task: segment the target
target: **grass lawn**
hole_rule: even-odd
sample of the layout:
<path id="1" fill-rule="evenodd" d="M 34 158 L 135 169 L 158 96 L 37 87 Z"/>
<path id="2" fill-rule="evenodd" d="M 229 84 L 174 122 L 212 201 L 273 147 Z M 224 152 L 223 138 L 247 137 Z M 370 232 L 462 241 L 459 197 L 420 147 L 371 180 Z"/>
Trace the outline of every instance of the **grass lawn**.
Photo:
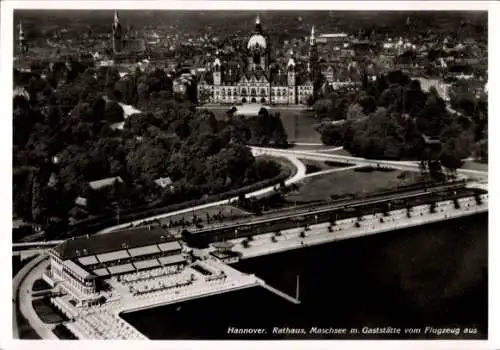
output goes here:
<path id="1" fill-rule="evenodd" d="M 328 152 L 332 149 L 336 147 L 334 146 L 323 145 L 318 143 L 316 144 L 318 145 L 308 144 L 300 144 L 300 141 L 299 144 L 291 144 L 291 145 L 290 149 L 300 151 L 315 151 Z"/>
<path id="2" fill-rule="evenodd" d="M 341 168 L 347 167 L 348 165 L 342 163 L 338 163 L 329 161 L 321 161 L 306 159 L 298 159 L 302 162 L 303 162 L 306 167 L 306 174 L 309 174 L 321 171 L 326 170 Z"/>
<path id="3" fill-rule="evenodd" d="M 312 112 L 274 108 L 271 111 L 280 113 L 280 117 L 290 142 L 321 143 L 321 136 L 313 127 L 317 122 L 314 118 Z"/>
<path id="4" fill-rule="evenodd" d="M 33 308 L 37 314 L 44 323 L 59 323 L 67 320 L 63 315 L 58 312 L 48 299 L 44 298 L 36 299 L 32 301 Z"/>
<path id="5" fill-rule="evenodd" d="M 344 149 L 338 149 L 340 150 L 330 151 L 324 151 L 324 153 L 340 155 L 347 156 L 351 156 L 353 155 Z M 329 146 L 329 149 L 331 149 L 335 148 L 335 146 Z"/>
<path id="6" fill-rule="evenodd" d="M 50 289 L 52 289 L 52 287 L 47 283 L 43 280 L 41 279 L 39 279 L 34 282 L 32 290 L 35 291 L 40 291 Z"/>
<path id="7" fill-rule="evenodd" d="M 463 163 L 462 169 L 468 169 L 482 171 L 488 171 L 488 163 L 482 163 L 474 161 L 467 161 Z"/>
<path id="8" fill-rule="evenodd" d="M 275 107 L 271 107 L 271 113 L 280 113 L 280 117 L 288 137 L 288 142 L 322 143 L 321 142 L 320 134 L 314 130 L 313 126 L 318 123 L 313 116 L 313 112 L 294 109 L 289 109 L 277 106 Z M 230 109 L 229 105 L 227 108 L 213 108 L 207 107 L 208 110 L 211 111 L 218 120 L 224 120 L 227 116 L 226 112 Z"/>
<path id="9" fill-rule="evenodd" d="M 389 190 L 398 186 L 411 184 L 417 182 L 419 174 L 414 172 L 405 172 L 396 170 L 388 172 L 377 171 L 369 172 L 359 172 L 352 170 L 347 170 L 328 174 L 320 175 L 306 179 L 297 192 L 286 195 L 286 200 L 290 202 L 305 203 L 316 201 L 326 201 L 334 198 L 352 195 L 356 196 L 370 194 L 378 191 Z M 405 179 L 398 179 L 398 175 L 405 173 Z"/>

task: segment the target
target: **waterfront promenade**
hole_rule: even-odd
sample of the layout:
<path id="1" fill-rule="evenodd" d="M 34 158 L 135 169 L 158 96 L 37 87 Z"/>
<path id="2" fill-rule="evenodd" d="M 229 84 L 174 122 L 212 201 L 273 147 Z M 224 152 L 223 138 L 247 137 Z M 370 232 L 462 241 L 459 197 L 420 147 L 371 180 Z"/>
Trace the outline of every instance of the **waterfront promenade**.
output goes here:
<path id="1" fill-rule="evenodd" d="M 328 243 L 336 241 L 360 237 L 427 224 L 487 212 L 488 208 L 488 195 L 484 194 L 480 196 L 482 203 L 477 205 L 475 198 L 471 197 L 458 199 L 460 208 L 455 208 L 455 204 L 450 200 L 436 203 L 435 213 L 430 213 L 430 204 L 412 207 L 409 218 L 407 209 L 401 209 L 390 211 L 385 215 L 381 213 L 376 213 L 372 215 L 367 215 L 360 218 L 350 218 L 337 221 L 334 226 L 329 223 L 320 223 L 316 225 L 311 225 L 307 231 L 302 227 L 281 231 L 278 236 L 275 231 L 253 236 L 253 239 L 244 243 L 244 238 L 229 240 L 236 245 L 231 249 L 240 254 L 240 259 L 245 259 L 278 253 L 296 249 Z M 213 252 L 214 247 L 205 249 L 205 253 Z"/>

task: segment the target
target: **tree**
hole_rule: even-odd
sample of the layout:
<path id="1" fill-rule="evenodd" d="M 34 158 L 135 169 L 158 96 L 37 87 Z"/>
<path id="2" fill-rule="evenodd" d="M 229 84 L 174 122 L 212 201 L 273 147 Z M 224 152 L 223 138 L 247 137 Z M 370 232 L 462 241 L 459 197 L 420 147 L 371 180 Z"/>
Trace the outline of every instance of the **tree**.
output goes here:
<path id="1" fill-rule="evenodd" d="M 438 160 L 430 160 L 428 163 L 429 175 L 430 173 L 431 178 L 437 181 L 443 181 L 445 177 L 442 171 L 442 167 L 440 161 Z"/>
<path id="2" fill-rule="evenodd" d="M 35 223 L 46 224 L 47 216 L 49 212 L 49 200 L 48 196 L 47 189 L 42 186 L 38 177 L 35 177 L 33 181 L 32 190 L 32 218 Z"/>
<path id="3" fill-rule="evenodd" d="M 120 122 L 124 120 L 124 113 L 122 107 L 117 103 L 113 101 L 106 103 L 104 114 L 104 119 L 111 123 L 115 123 Z"/>
<path id="4" fill-rule="evenodd" d="M 431 214 L 436 213 L 436 204 L 433 200 L 433 202 L 431 202 L 429 206 L 429 210 Z"/>
<path id="5" fill-rule="evenodd" d="M 475 159 L 480 162 L 483 163 L 488 163 L 488 141 L 487 139 L 483 139 L 476 143 L 475 150 L 474 155 L 475 153 Z"/>
<path id="6" fill-rule="evenodd" d="M 475 192 L 474 196 L 475 198 L 475 202 L 476 200 L 477 205 L 481 205 L 483 202 L 482 197 L 481 199 L 481 194 L 479 192 Z"/>
<path id="7" fill-rule="evenodd" d="M 440 160 L 442 165 L 454 176 L 456 172 L 456 169 L 460 168 L 463 164 L 463 162 L 456 154 L 452 153 L 447 150 L 441 154 L 441 156 Z"/>
<path id="8" fill-rule="evenodd" d="M 13 176 L 13 189 L 12 193 L 13 197 L 13 214 L 24 219 L 27 221 L 31 221 L 32 217 L 32 205 L 33 185 L 33 181 L 35 169 L 31 169 L 27 167 L 14 167 Z"/>
<path id="9" fill-rule="evenodd" d="M 115 93 L 114 99 L 115 98 L 120 101 L 125 103 L 134 105 L 138 97 L 137 92 L 137 88 L 134 79 L 130 76 L 125 76 L 115 83 L 114 89 Z"/>
<path id="10" fill-rule="evenodd" d="M 209 89 L 207 88 L 202 88 L 199 90 L 198 99 L 199 103 L 201 104 L 208 103 L 211 96 L 211 93 Z"/>
<path id="11" fill-rule="evenodd" d="M 328 124 L 323 126 L 319 129 L 322 143 L 326 145 L 339 146 L 343 145 L 344 141 L 344 134 L 346 126 L 337 124 Z"/>
<path id="12" fill-rule="evenodd" d="M 250 240 L 247 238 L 243 240 L 242 243 L 243 248 L 248 248 L 250 245 Z"/>
<path id="13" fill-rule="evenodd" d="M 427 174 L 427 168 L 425 160 L 420 160 L 419 163 L 419 167 L 420 175 L 425 178 Z"/>
<path id="14" fill-rule="evenodd" d="M 331 112 L 333 107 L 332 102 L 330 99 L 321 99 L 316 101 L 313 107 L 317 119 L 322 120 L 331 116 Z"/>
<path id="15" fill-rule="evenodd" d="M 306 104 L 307 106 L 312 107 L 314 105 L 315 101 L 313 96 L 312 95 L 308 95 L 306 99 Z"/>
<path id="16" fill-rule="evenodd" d="M 347 120 L 356 120 L 364 118 L 365 116 L 363 113 L 363 108 L 360 104 L 356 103 L 356 104 L 351 105 L 348 107 L 347 114 Z"/>

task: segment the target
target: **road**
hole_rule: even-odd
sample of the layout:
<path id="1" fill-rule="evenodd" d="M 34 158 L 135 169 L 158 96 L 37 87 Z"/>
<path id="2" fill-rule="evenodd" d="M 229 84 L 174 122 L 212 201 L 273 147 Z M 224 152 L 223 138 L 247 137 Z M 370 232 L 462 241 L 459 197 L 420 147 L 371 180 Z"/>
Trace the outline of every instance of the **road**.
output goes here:
<path id="1" fill-rule="evenodd" d="M 301 159 L 308 159 L 322 161 L 333 161 L 346 164 L 365 165 L 388 167 L 405 171 L 420 171 L 418 161 L 394 161 L 370 159 L 343 155 L 338 154 L 324 153 L 320 151 L 309 151 L 282 149 L 265 148 L 264 147 L 251 147 L 254 154 L 276 156 L 292 155 Z M 457 169 L 457 174 L 465 176 L 470 176 L 479 177 L 482 181 L 487 180 L 488 172 L 484 171 L 468 169 Z"/>
<path id="2" fill-rule="evenodd" d="M 40 255 L 25 265 L 13 278 L 12 291 L 13 299 L 18 303 L 20 311 L 25 318 L 38 335 L 43 339 L 58 339 L 51 330 L 55 327 L 54 326 L 43 323 L 36 313 L 32 305 L 32 287 L 34 282 L 39 279 L 48 264 L 47 256 L 43 255 Z M 13 336 L 15 340 L 19 338 L 16 309 L 14 307 L 13 312 Z"/>
<path id="3" fill-rule="evenodd" d="M 55 325 L 44 323 L 39 317 L 33 307 L 32 302 L 33 298 L 32 293 L 32 288 L 35 281 L 40 278 L 42 274 L 45 270 L 49 263 L 47 257 L 42 255 L 41 258 L 35 266 L 30 270 L 21 283 L 18 290 L 19 299 L 18 300 L 20 311 L 36 332 L 42 339 L 58 339 L 53 332 Z"/>

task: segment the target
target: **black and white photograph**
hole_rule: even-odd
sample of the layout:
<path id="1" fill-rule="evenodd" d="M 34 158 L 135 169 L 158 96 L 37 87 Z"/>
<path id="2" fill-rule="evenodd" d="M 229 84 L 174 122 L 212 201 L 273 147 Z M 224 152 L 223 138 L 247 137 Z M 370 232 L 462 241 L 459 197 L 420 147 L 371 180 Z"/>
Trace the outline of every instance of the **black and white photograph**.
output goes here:
<path id="1" fill-rule="evenodd" d="M 319 9 L 250 7 L 234 2 L 231 8 L 135 8 L 119 7 L 74 9 L 61 0 L 61 9 L 13 8 L 9 31 L 12 35 L 11 70 L 12 89 L 4 103 L 12 102 L 11 135 L 11 179 L 12 259 L 12 339 L 37 340 L 488 340 L 489 334 L 488 189 L 488 9 L 448 10 L 337 9 L 333 1 Z"/>

